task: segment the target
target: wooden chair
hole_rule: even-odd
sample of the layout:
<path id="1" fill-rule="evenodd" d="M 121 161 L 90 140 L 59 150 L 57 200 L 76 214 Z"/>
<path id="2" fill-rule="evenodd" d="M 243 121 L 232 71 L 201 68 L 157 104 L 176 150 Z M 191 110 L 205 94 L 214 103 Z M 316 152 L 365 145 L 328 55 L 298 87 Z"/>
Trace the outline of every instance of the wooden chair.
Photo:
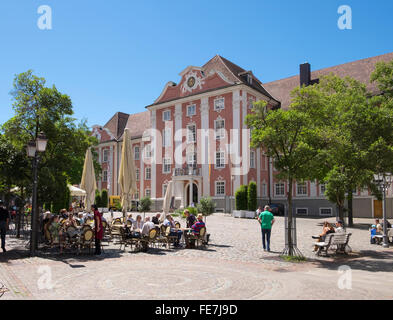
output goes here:
<path id="1" fill-rule="evenodd" d="M 180 222 L 176 221 L 175 222 L 175 227 L 179 229 L 181 228 L 181 226 Z"/>
<path id="2" fill-rule="evenodd" d="M 80 239 L 79 248 L 79 249 L 88 248 L 90 254 L 92 244 L 94 239 L 94 234 L 92 229 L 90 228 L 91 229 L 85 228 L 87 229 L 84 229 Z"/>
<path id="3" fill-rule="evenodd" d="M 157 236 L 156 237 L 156 243 L 159 244 L 165 244 L 165 245 L 169 250 L 169 239 L 167 233 L 167 228 L 165 225 L 161 225 L 159 229 L 159 232 Z M 169 228 L 169 233 L 170 231 L 170 226 Z"/>
<path id="4" fill-rule="evenodd" d="M 199 234 L 195 234 L 191 233 L 186 236 L 188 242 L 195 242 L 197 248 L 199 245 L 199 243 L 204 246 L 205 245 L 205 241 L 204 239 L 206 232 L 206 227 L 202 227 L 200 230 Z"/>
<path id="5" fill-rule="evenodd" d="M 157 238 L 158 232 L 156 228 L 154 228 L 150 230 L 148 235 L 147 236 L 143 236 L 140 240 L 140 242 L 144 251 L 146 251 L 151 243 L 153 246 Z"/>

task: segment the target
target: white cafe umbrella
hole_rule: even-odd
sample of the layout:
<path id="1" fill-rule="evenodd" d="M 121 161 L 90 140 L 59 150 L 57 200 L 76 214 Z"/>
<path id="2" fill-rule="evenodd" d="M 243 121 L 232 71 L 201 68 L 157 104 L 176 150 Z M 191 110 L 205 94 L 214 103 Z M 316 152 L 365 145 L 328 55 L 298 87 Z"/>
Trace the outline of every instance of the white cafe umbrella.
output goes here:
<path id="1" fill-rule="evenodd" d="M 85 160 L 83 169 L 82 178 L 80 186 L 82 190 L 86 191 L 85 210 L 89 212 L 91 211 L 91 205 L 94 204 L 95 200 L 95 192 L 97 188 L 96 183 L 95 171 L 94 169 L 92 153 L 90 147 L 86 152 Z"/>
<path id="2" fill-rule="evenodd" d="M 160 218 L 160 222 L 161 224 L 164 220 L 167 214 L 169 214 L 170 206 L 172 195 L 173 181 L 170 181 L 168 184 L 165 195 L 163 205 L 163 212 Z"/>
<path id="3" fill-rule="evenodd" d="M 127 209 L 131 208 L 132 195 L 136 192 L 137 188 L 136 183 L 136 176 L 134 160 L 133 153 L 132 154 L 131 135 L 129 129 L 125 129 L 123 137 L 122 152 L 119 174 L 118 182 L 120 186 L 121 194 L 121 204 L 123 208 L 123 212 L 126 212 Z"/>
<path id="4" fill-rule="evenodd" d="M 86 196 L 86 191 L 83 190 L 74 186 L 70 185 L 68 185 L 68 187 L 70 191 L 70 195 L 73 196 L 78 197 L 82 197 Z"/>

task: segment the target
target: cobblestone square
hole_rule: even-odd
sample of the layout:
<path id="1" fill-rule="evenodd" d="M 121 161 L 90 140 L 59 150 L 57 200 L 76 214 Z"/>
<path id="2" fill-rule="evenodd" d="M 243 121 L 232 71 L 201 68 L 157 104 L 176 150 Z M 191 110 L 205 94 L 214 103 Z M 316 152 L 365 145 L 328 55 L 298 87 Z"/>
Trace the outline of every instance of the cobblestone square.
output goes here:
<path id="1" fill-rule="evenodd" d="M 324 219 L 297 218 L 298 247 L 307 258 L 305 262 L 288 262 L 279 257 L 284 247 L 284 217 L 277 217 L 272 232 L 271 253 L 262 251 L 260 226 L 256 220 L 236 219 L 227 214 L 217 213 L 207 218 L 207 231 L 211 234 L 209 246 L 205 249 L 152 249 L 145 253 L 140 252 L 120 251 L 118 245 L 104 243 L 105 253 L 98 257 L 83 253 L 79 255 L 68 253 L 61 255 L 57 253 L 43 255 L 33 258 L 28 257 L 23 241 L 7 237 L 8 252 L 0 255 L 0 281 L 7 289 L 0 299 L 176 299 L 204 300 L 215 299 L 333 299 L 393 299 L 393 249 L 370 244 L 368 226 L 372 224 L 371 219 L 355 219 L 355 227 L 346 231 L 352 233 L 350 244 L 352 251 L 349 255 L 332 255 L 328 257 L 317 257 L 312 250 L 313 241 L 311 236 L 320 233 Z M 347 265 L 352 279 L 350 288 L 339 288 L 341 274 L 338 269 Z M 183 225 L 184 221 L 177 217 Z M 333 222 L 334 218 L 326 219 Z"/>

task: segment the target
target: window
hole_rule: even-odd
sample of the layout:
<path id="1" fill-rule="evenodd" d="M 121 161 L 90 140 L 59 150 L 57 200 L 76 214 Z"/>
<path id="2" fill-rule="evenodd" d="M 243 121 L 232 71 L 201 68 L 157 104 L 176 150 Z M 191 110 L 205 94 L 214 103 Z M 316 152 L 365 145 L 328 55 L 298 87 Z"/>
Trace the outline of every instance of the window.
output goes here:
<path id="1" fill-rule="evenodd" d="M 254 99 L 249 99 L 249 109 L 253 109 L 254 105 L 254 101 L 255 103 Z"/>
<path id="2" fill-rule="evenodd" d="M 215 136 L 217 140 L 223 139 L 225 136 L 225 120 L 223 119 L 217 119 L 219 120 L 215 120 L 214 124 L 215 128 Z"/>
<path id="3" fill-rule="evenodd" d="M 262 196 L 264 196 L 264 198 L 267 194 L 267 187 L 266 183 L 263 183 L 262 186 Z"/>
<path id="4" fill-rule="evenodd" d="M 192 143 L 196 142 L 196 125 L 188 125 L 187 128 L 187 141 L 188 143 Z"/>
<path id="5" fill-rule="evenodd" d="M 170 173 L 171 171 L 171 159 L 169 158 L 164 158 L 163 161 L 163 173 Z"/>
<path id="6" fill-rule="evenodd" d="M 163 112 L 163 121 L 170 121 L 171 119 L 171 114 L 170 110 L 167 110 Z"/>
<path id="7" fill-rule="evenodd" d="M 136 168 L 136 180 L 139 181 L 140 179 L 140 169 L 138 168 Z"/>
<path id="8" fill-rule="evenodd" d="M 162 195 L 164 198 L 167 190 L 167 186 L 169 186 L 167 184 L 163 184 L 162 189 Z"/>
<path id="9" fill-rule="evenodd" d="M 151 190 L 149 189 L 145 189 L 145 196 L 147 197 L 151 197 Z"/>
<path id="10" fill-rule="evenodd" d="M 224 168 L 225 166 L 225 153 L 221 151 L 217 152 L 216 153 L 216 168 Z"/>
<path id="11" fill-rule="evenodd" d="M 303 183 L 297 183 L 297 195 L 302 196 L 307 195 L 307 185 L 304 181 Z"/>
<path id="12" fill-rule="evenodd" d="M 107 182 L 108 180 L 108 172 L 109 171 L 105 170 L 103 172 L 103 182 Z"/>
<path id="13" fill-rule="evenodd" d="M 109 149 L 108 151 L 107 149 L 103 151 L 103 162 L 108 162 L 109 158 Z"/>
<path id="14" fill-rule="evenodd" d="M 224 98 L 218 98 L 214 100 L 214 109 L 215 111 L 219 110 L 223 110 L 225 106 L 225 102 Z"/>
<path id="15" fill-rule="evenodd" d="M 285 187 L 284 183 L 276 183 L 275 186 L 275 195 L 278 196 L 284 196 L 285 194 Z"/>
<path id="16" fill-rule="evenodd" d="M 195 166 L 197 162 L 197 154 L 194 152 L 189 152 L 191 153 L 187 153 L 187 164 L 190 166 Z"/>
<path id="17" fill-rule="evenodd" d="M 145 158 L 151 158 L 151 145 L 149 144 L 147 145 L 146 145 L 144 149 L 145 151 Z"/>
<path id="18" fill-rule="evenodd" d="M 250 151 L 250 168 L 255 168 L 255 151 Z"/>
<path id="19" fill-rule="evenodd" d="M 332 216 L 333 211 L 332 208 L 319 208 L 320 215 L 323 216 Z"/>
<path id="20" fill-rule="evenodd" d="M 139 146 L 135 146 L 137 147 L 134 147 L 134 158 L 135 160 L 139 160 L 140 158 L 140 150 Z"/>
<path id="21" fill-rule="evenodd" d="M 134 199 L 137 200 L 139 200 L 139 192 L 137 191 L 134 195 Z"/>
<path id="22" fill-rule="evenodd" d="M 320 194 L 323 195 L 324 195 L 324 194 L 326 190 L 326 186 L 327 185 L 323 184 L 318 185 L 320 186 Z"/>
<path id="23" fill-rule="evenodd" d="M 191 116 L 196 115 L 196 105 L 194 104 L 187 106 L 187 116 Z"/>
<path id="24" fill-rule="evenodd" d="M 170 147 L 171 145 L 171 129 L 169 128 L 163 130 L 163 147 Z"/>
<path id="25" fill-rule="evenodd" d="M 303 215 L 308 215 L 308 208 L 296 208 L 296 215 L 305 216 Z"/>
<path id="26" fill-rule="evenodd" d="M 216 181 L 216 196 L 221 196 L 225 195 L 225 181 Z"/>
<path id="27" fill-rule="evenodd" d="M 146 167 L 145 172 L 145 180 L 151 180 L 151 169 L 150 167 Z"/>

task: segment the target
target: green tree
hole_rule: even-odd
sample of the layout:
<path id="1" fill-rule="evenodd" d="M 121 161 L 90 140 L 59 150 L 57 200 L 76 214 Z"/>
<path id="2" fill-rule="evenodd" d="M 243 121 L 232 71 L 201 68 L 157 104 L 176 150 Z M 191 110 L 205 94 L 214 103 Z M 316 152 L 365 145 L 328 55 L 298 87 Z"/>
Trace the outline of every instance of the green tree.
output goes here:
<path id="1" fill-rule="evenodd" d="M 215 208 L 215 204 L 213 200 L 209 197 L 202 197 L 199 202 L 197 206 L 197 209 L 199 213 L 202 213 L 206 220 L 206 217 L 214 213 Z"/>
<path id="2" fill-rule="evenodd" d="M 236 210 L 247 210 L 247 204 L 248 206 L 247 199 L 247 186 L 241 185 L 235 193 L 235 198 Z"/>
<path id="3" fill-rule="evenodd" d="M 292 108 L 288 110 L 280 110 L 268 111 L 266 102 L 262 101 L 258 101 L 254 106 L 251 114 L 247 116 L 246 121 L 248 128 L 252 129 L 251 140 L 251 148 L 263 148 L 268 157 L 272 157 L 276 168 L 279 172 L 277 178 L 288 182 L 288 191 L 287 195 L 288 207 L 288 233 L 287 231 L 288 246 L 284 251 L 290 256 L 297 255 L 297 248 L 294 247 L 292 238 L 293 220 L 293 208 L 292 204 L 293 192 L 293 185 L 296 180 L 304 180 L 309 178 L 314 175 L 313 170 L 315 171 L 318 152 L 315 146 L 316 142 L 323 144 L 323 136 L 318 128 L 314 126 L 312 119 L 305 113 Z"/>
<path id="4" fill-rule="evenodd" d="M 101 207 L 102 203 L 102 200 L 100 191 L 97 189 L 95 192 L 95 203 L 97 207 Z"/>
<path id="5" fill-rule="evenodd" d="M 103 189 L 101 193 L 101 204 L 103 208 L 107 208 L 108 206 L 108 191 L 105 189 Z"/>
<path id="6" fill-rule="evenodd" d="M 145 213 L 145 212 L 149 212 L 151 208 L 152 202 L 150 198 L 151 197 L 144 197 L 140 199 L 139 207 L 139 211 Z"/>
<path id="7" fill-rule="evenodd" d="M 256 211 L 257 207 L 257 186 L 256 182 L 252 181 L 251 181 L 248 186 L 248 194 L 247 198 L 248 202 L 248 210 L 251 211 Z"/>

